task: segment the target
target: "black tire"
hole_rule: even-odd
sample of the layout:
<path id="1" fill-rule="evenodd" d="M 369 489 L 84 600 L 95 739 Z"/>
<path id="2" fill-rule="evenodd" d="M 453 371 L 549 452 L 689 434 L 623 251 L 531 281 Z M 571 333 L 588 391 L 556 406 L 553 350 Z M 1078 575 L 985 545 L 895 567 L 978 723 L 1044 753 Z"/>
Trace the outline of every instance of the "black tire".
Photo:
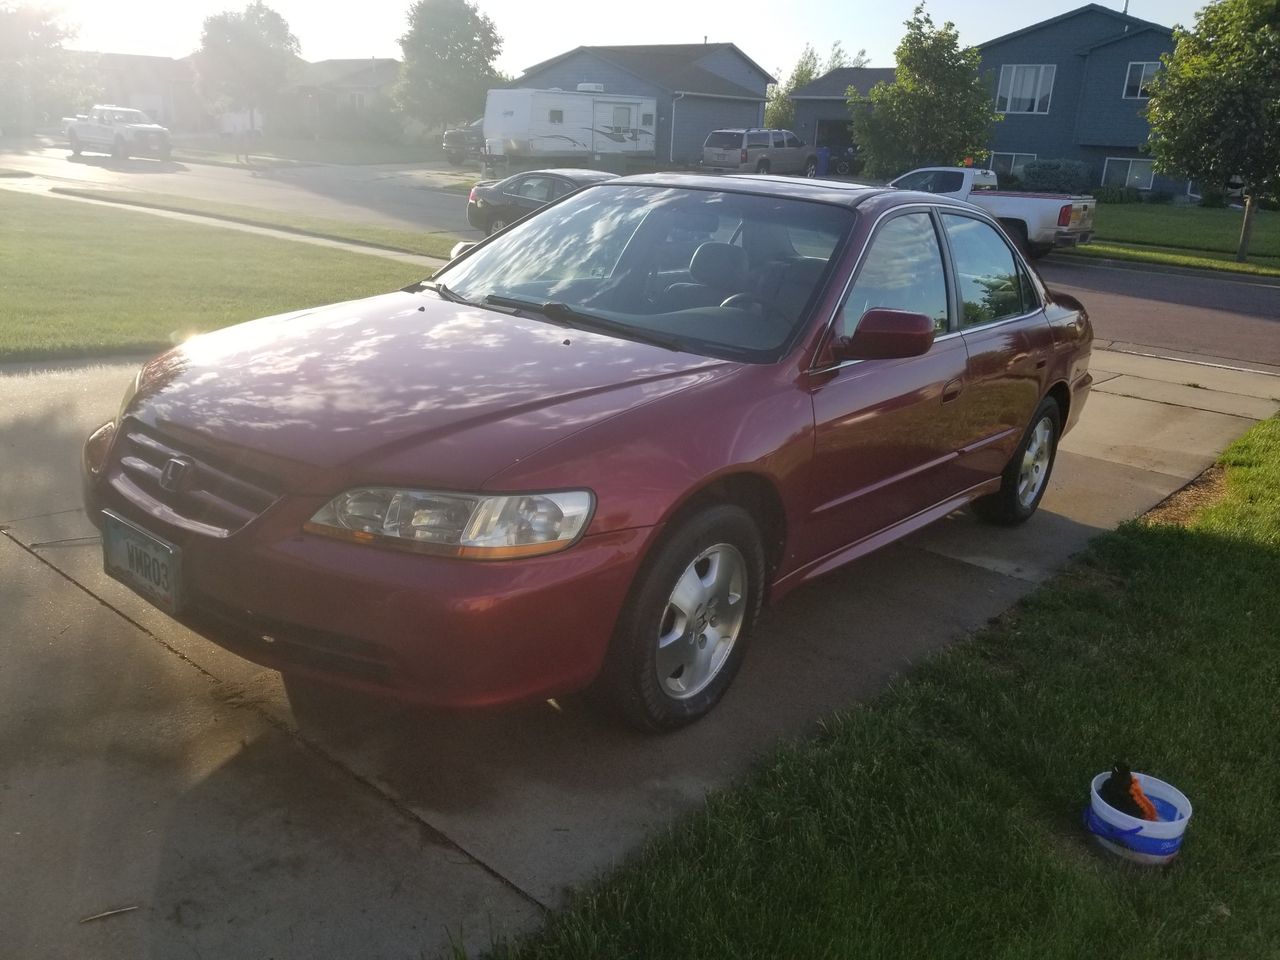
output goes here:
<path id="1" fill-rule="evenodd" d="M 69 135 L 69 143 L 72 156 L 79 157 L 82 153 L 82 145 L 78 136 L 73 130 Z"/>
<path id="2" fill-rule="evenodd" d="M 1016 526 L 1026 521 L 1034 514 L 1047 490 L 1056 456 L 1057 445 L 1061 435 L 1062 413 L 1057 401 L 1047 396 L 1038 407 L 1017 448 L 1001 475 L 1001 487 L 997 492 L 973 501 L 974 512 L 981 518 L 991 523 L 1007 526 Z M 1038 483 L 1033 497 L 1027 499 L 1019 492 L 1023 477 L 1024 461 L 1041 423 L 1047 421 L 1050 430 L 1047 451 L 1034 474 Z"/>
<path id="3" fill-rule="evenodd" d="M 746 654 L 747 642 L 761 606 L 765 579 L 765 556 L 757 526 L 745 509 L 731 505 L 713 506 L 680 522 L 651 553 L 638 575 L 620 617 L 601 674 L 590 692 L 593 702 L 621 715 L 629 724 L 645 732 L 671 731 L 692 723 L 711 711 L 731 684 Z M 677 583 L 692 570 L 702 576 L 716 573 L 709 566 L 701 573 L 705 553 L 713 552 L 729 561 L 729 574 L 739 562 L 738 601 L 743 607 L 720 606 L 715 600 L 704 608 L 696 623 L 686 621 L 680 636 L 690 638 L 685 649 L 705 650 L 708 636 L 714 636 L 718 617 L 729 619 L 734 608 L 742 618 L 719 663 L 710 668 L 709 677 L 682 696 L 674 695 L 669 684 L 678 684 L 683 665 L 664 681 L 659 675 L 659 638 L 665 625 L 671 625 L 672 599 Z M 714 663 L 719 641 L 705 659 Z M 693 633 L 702 630 L 707 631 L 694 640 Z"/>
<path id="4" fill-rule="evenodd" d="M 502 217 L 495 217 L 489 221 L 486 230 L 486 235 L 492 235 L 503 229 L 508 225 L 508 221 Z"/>
<path id="5" fill-rule="evenodd" d="M 818 166 L 816 157 L 811 157 L 807 159 L 804 170 L 804 176 L 807 178 L 817 178 L 817 168 Z"/>
<path id="6" fill-rule="evenodd" d="M 1025 224 L 1020 221 L 1000 221 L 1009 238 L 1024 256 L 1030 256 L 1027 230 Z"/>
<path id="7" fill-rule="evenodd" d="M 766 159 L 762 159 L 757 162 L 756 171 L 757 174 L 768 174 L 770 171 L 770 162 Z"/>
<path id="8" fill-rule="evenodd" d="M 446 156 L 448 162 L 454 166 L 460 166 L 463 162 L 463 157 L 460 153 L 449 152 Z"/>
<path id="9" fill-rule="evenodd" d="M 1041 259 L 1049 254 L 1055 248 L 1050 244 L 1028 244 L 1024 251 L 1028 259 L 1035 261 Z"/>
<path id="10" fill-rule="evenodd" d="M 851 165 L 849 161 L 845 159 L 841 159 L 835 163 L 835 171 L 837 175 L 844 176 L 848 175 L 851 171 Z"/>

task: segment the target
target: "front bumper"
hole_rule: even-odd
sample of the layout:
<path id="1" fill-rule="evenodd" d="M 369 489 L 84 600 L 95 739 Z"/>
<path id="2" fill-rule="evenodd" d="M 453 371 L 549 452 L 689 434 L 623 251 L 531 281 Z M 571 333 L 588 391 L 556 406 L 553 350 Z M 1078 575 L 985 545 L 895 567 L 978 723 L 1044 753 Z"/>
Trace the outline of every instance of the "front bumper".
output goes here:
<path id="1" fill-rule="evenodd" d="M 210 640 L 262 666 L 404 700 L 446 707 L 484 706 L 546 698 L 582 689 L 596 677 L 652 529 L 632 529 L 591 536 L 561 553 L 521 560 L 484 562 L 456 560 L 352 544 L 303 533 L 300 526 L 324 503 L 322 499 L 284 497 L 241 531 L 224 538 L 202 536 L 174 527 L 141 509 L 90 467 L 101 454 L 101 440 L 85 445 L 85 509 L 96 524 L 106 507 L 181 548 L 186 607 L 177 619 Z"/>

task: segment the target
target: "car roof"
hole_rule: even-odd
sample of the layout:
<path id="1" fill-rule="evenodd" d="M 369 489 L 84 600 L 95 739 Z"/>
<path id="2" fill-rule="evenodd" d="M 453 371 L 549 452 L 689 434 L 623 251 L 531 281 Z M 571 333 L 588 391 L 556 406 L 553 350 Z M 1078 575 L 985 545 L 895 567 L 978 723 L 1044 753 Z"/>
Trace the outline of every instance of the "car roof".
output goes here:
<path id="1" fill-rule="evenodd" d="M 725 191 L 817 201 L 853 208 L 871 196 L 905 193 L 896 189 L 844 181 L 764 175 L 720 175 L 660 173 L 635 175 L 619 179 L 617 183 Z"/>

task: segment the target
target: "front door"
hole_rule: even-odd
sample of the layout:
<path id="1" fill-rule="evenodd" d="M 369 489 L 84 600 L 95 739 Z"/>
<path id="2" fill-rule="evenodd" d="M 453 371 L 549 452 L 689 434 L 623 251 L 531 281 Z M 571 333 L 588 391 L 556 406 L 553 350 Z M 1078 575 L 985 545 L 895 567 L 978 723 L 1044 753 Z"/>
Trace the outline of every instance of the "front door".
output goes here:
<path id="1" fill-rule="evenodd" d="M 802 563 L 820 559 L 925 510 L 953 495 L 948 478 L 960 443 L 955 401 L 961 395 L 967 359 L 963 338 L 952 332 L 949 290 L 935 221 L 929 212 L 917 209 L 886 220 L 877 231 L 836 323 L 836 335 L 851 336 L 865 311 L 877 306 L 926 314 L 934 319 L 938 337 L 927 354 L 916 358 L 854 361 L 811 374 L 816 434 L 809 529 L 803 541 L 812 548 Z"/>

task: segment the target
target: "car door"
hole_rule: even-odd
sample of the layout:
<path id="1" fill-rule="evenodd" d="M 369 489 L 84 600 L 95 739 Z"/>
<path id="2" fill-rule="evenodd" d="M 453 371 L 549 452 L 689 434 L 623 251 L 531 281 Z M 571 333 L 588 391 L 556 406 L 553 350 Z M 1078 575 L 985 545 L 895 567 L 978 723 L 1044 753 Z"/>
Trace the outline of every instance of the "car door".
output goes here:
<path id="1" fill-rule="evenodd" d="M 774 130 L 769 132 L 771 137 L 770 160 L 770 172 L 779 174 L 793 172 L 793 163 L 791 152 L 787 149 L 785 133 L 780 130 Z"/>
<path id="2" fill-rule="evenodd" d="M 994 224 L 966 212 L 942 212 L 941 218 L 954 270 L 958 302 L 956 310 L 968 356 L 964 393 L 959 402 L 967 432 L 955 469 L 957 485 L 967 487 L 999 475 L 1013 453 L 1045 389 L 1047 360 L 1052 348 L 1052 333 L 1024 264 Z"/>
<path id="3" fill-rule="evenodd" d="M 553 178 L 543 174 L 532 174 L 512 180 L 503 191 L 504 211 L 510 221 L 524 216 L 549 202 L 552 197 Z"/>
<path id="4" fill-rule="evenodd" d="M 107 110 L 95 109 L 90 112 L 89 121 L 86 125 L 84 140 L 95 145 L 100 145 L 109 141 L 107 118 Z"/>
<path id="5" fill-rule="evenodd" d="M 834 336 L 851 336 L 865 311 L 877 307 L 923 313 L 935 319 L 935 341 L 928 353 L 915 358 L 849 361 L 810 374 L 815 424 L 815 443 L 811 509 L 805 541 L 810 548 L 809 561 L 828 555 L 928 509 L 949 497 L 948 465 L 956 456 L 961 434 L 954 402 L 960 394 L 967 361 L 963 339 L 953 331 L 952 300 L 937 222 L 929 210 L 920 206 L 883 220 L 876 229 L 835 323 Z"/>

